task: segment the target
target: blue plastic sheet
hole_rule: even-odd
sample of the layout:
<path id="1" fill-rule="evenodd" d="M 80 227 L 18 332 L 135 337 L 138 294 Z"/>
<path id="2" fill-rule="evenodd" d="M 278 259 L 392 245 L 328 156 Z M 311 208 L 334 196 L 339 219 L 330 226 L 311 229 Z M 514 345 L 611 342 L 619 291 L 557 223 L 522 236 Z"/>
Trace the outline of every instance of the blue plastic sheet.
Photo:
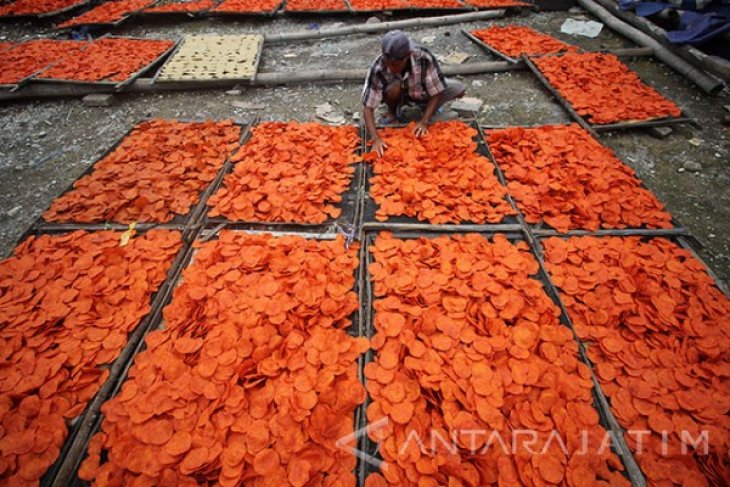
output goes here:
<path id="1" fill-rule="evenodd" d="M 671 2 L 625 0 L 619 0 L 619 7 L 623 10 L 634 10 L 636 14 L 642 17 L 649 17 L 668 9 L 676 10 L 679 14 L 680 23 L 679 29 L 666 32 L 668 41 L 674 44 L 680 44 L 701 45 L 706 43 L 730 30 L 730 0 L 715 1 L 710 3 L 700 0 L 679 0 Z"/>

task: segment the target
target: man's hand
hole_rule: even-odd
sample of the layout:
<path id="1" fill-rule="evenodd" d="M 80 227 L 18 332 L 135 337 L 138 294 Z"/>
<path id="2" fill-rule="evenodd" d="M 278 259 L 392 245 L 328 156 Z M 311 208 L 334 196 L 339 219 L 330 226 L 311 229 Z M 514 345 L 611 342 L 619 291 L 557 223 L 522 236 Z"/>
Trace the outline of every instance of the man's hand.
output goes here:
<path id="1" fill-rule="evenodd" d="M 377 137 L 373 141 L 371 150 L 376 152 L 379 157 L 382 157 L 385 149 L 389 148 L 388 147 L 387 145 L 381 138 Z"/>
<path id="2" fill-rule="evenodd" d="M 420 138 L 422 136 L 426 135 L 428 132 L 427 123 L 421 120 L 422 121 L 417 122 L 414 128 L 413 132 L 416 136 Z"/>

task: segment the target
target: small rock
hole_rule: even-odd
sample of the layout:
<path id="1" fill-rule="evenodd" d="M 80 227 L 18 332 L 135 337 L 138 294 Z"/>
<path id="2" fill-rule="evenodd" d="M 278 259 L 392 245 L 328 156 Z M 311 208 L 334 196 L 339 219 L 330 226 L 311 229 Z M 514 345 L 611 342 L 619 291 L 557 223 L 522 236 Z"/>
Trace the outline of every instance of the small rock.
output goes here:
<path id="1" fill-rule="evenodd" d="M 693 138 L 688 140 L 688 143 L 692 145 L 697 147 L 701 145 L 703 142 L 703 140 L 698 138 Z"/>
<path id="2" fill-rule="evenodd" d="M 39 132 L 38 136 L 41 137 L 46 137 L 47 133 L 48 132 L 42 131 L 40 132 Z"/>
<path id="3" fill-rule="evenodd" d="M 724 108 L 726 111 L 730 112 L 730 105 L 725 105 Z"/>
<path id="4" fill-rule="evenodd" d="M 381 23 L 381 20 L 377 17 L 376 16 L 372 16 L 367 19 L 366 24 L 372 24 Z"/>
<path id="5" fill-rule="evenodd" d="M 231 96 L 238 96 L 242 94 L 242 91 L 238 89 L 237 89 L 226 90 L 225 94 Z"/>
<path id="6" fill-rule="evenodd" d="M 235 101 L 230 104 L 234 107 L 242 109 L 251 110 L 259 110 L 265 108 L 264 105 L 260 105 L 254 104 L 250 102 L 239 101 Z"/>
<path id="7" fill-rule="evenodd" d="M 678 170 L 679 173 L 681 173 L 685 172 L 685 169 L 682 167 L 681 166 Z"/>
<path id="8" fill-rule="evenodd" d="M 716 153 L 714 154 L 715 158 L 720 158 L 723 156 L 719 153 Z"/>
<path id="9" fill-rule="evenodd" d="M 647 130 L 650 135 L 656 138 L 661 139 L 665 138 L 673 132 L 673 129 L 670 127 L 651 127 L 647 129 Z"/>
<path id="10" fill-rule="evenodd" d="M 8 211 L 7 211 L 6 215 L 11 217 L 18 213 L 22 208 L 21 206 L 17 206 Z"/>
<path id="11" fill-rule="evenodd" d="M 334 110 L 334 106 L 328 102 L 326 102 L 323 104 L 315 106 L 315 112 L 317 116 L 326 115 L 330 113 Z"/>
<path id="12" fill-rule="evenodd" d="M 702 169 L 702 165 L 699 163 L 692 161 L 685 161 L 687 162 L 683 163 L 683 168 L 686 170 L 694 172 L 700 172 Z"/>
<path id="13" fill-rule="evenodd" d="M 436 37 L 434 35 L 430 35 L 422 38 L 421 41 L 424 44 L 431 44 L 435 41 Z"/>

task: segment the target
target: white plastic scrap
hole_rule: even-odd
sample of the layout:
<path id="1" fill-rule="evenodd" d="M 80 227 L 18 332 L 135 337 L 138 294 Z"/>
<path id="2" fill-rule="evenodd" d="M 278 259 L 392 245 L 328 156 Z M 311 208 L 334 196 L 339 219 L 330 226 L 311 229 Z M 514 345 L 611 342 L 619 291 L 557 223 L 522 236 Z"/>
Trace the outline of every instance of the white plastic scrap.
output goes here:
<path id="1" fill-rule="evenodd" d="M 570 35 L 579 35 L 591 38 L 594 38 L 598 36 L 602 30 L 603 24 L 595 21 L 583 21 L 569 18 L 561 25 L 561 32 Z"/>

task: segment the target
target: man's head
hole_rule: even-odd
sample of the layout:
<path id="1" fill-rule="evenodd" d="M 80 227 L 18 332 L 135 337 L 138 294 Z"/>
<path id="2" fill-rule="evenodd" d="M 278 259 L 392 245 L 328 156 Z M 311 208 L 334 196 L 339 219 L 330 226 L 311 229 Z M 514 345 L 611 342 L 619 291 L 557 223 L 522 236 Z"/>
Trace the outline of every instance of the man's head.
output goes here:
<path id="1" fill-rule="evenodd" d="M 382 38 L 382 47 L 383 57 L 388 70 L 394 73 L 398 73 L 402 72 L 408 60 L 412 47 L 411 41 L 405 33 L 399 30 L 394 30 L 389 32 Z"/>

